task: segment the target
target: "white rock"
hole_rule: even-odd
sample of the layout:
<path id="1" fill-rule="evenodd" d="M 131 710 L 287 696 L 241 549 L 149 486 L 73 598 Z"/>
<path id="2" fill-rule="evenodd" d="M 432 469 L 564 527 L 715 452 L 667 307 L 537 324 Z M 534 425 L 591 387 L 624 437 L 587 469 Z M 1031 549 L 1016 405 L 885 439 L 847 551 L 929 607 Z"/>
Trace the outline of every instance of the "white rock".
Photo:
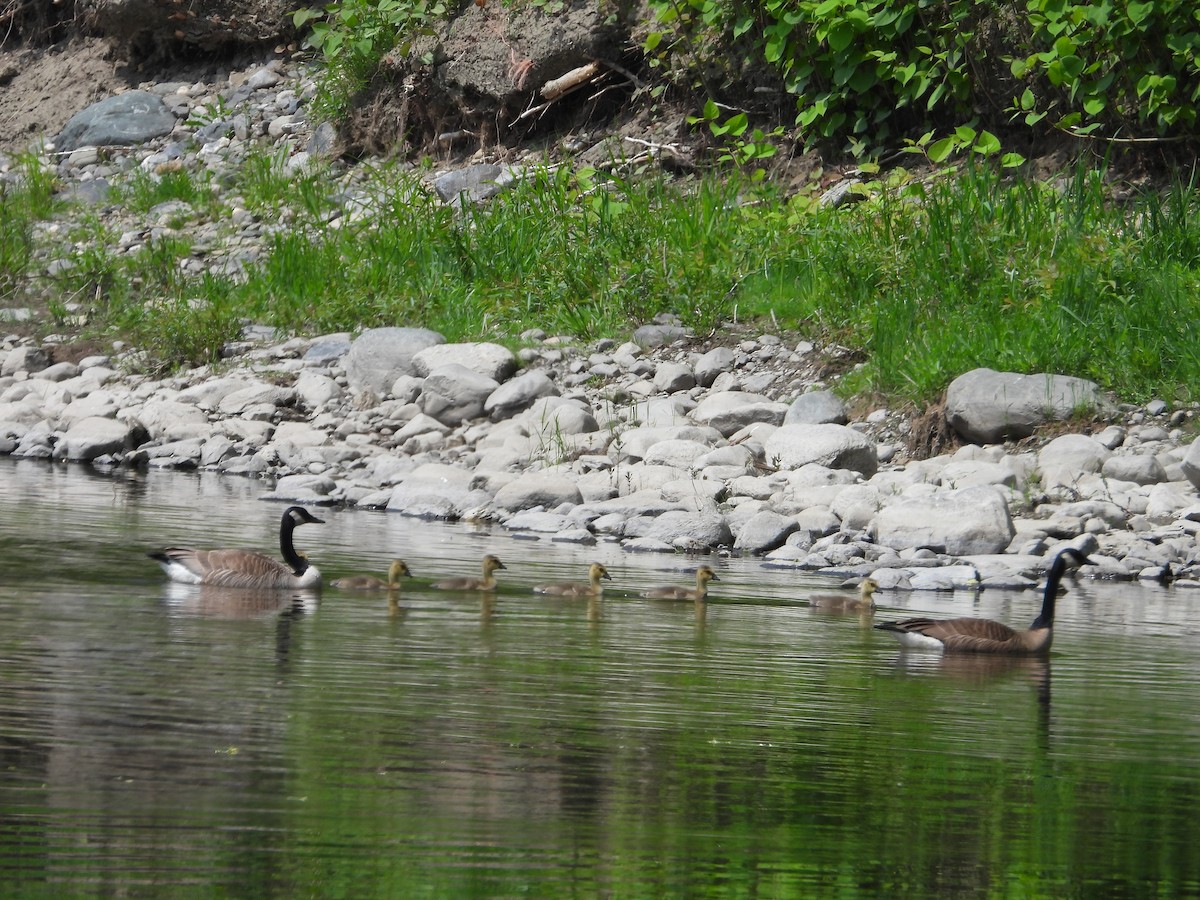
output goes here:
<path id="1" fill-rule="evenodd" d="M 797 469 L 810 464 L 818 464 L 827 468 L 853 470 L 868 478 L 876 472 L 878 465 L 875 443 L 850 427 L 833 424 L 813 425 L 784 425 L 768 438 L 764 446 L 767 461 L 781 469 Z"/>
<path id="2" fill-rule="evenodd" d="M 907 497 L 884 506 L 870 523 L 869 532 L 877 543 L 895 549 L 922 547 L 957 556 L 972 554 L 1000 552 L 1011 543 L 1015 531 L 1005 499 L 998 490 L 986 486 L 942 492 L 923 497 Z"/>

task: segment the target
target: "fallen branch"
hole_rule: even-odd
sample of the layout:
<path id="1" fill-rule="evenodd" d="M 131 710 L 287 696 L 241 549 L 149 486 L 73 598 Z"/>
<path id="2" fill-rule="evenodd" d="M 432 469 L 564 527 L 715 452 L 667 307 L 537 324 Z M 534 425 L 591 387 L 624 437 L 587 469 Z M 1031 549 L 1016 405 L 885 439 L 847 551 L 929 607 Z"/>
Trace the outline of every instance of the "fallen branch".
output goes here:
<path id="1" fill-rule="evenodd" d="M 602 70 L 601 63 L 594 61 L 571 70 L 559 77 L 546 82 L 540 90 L 541 95 L 548 101 L 553 101 L 596 77 Z"/>

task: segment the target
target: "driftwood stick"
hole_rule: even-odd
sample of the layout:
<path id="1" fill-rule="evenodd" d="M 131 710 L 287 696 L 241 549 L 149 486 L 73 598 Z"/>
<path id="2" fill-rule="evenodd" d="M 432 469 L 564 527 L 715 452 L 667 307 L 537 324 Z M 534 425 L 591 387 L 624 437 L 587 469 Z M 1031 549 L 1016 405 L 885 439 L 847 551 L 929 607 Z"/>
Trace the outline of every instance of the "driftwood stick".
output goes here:
<path id="1" fill-rule="evenodd" d="M 571 70 L 559 77 L 546 82 L 540 90 L 541 95 L 548 101 L 552 101 L 596 77 L 600 73 L 602 68 L 599 62 L 594 61 Z"/>

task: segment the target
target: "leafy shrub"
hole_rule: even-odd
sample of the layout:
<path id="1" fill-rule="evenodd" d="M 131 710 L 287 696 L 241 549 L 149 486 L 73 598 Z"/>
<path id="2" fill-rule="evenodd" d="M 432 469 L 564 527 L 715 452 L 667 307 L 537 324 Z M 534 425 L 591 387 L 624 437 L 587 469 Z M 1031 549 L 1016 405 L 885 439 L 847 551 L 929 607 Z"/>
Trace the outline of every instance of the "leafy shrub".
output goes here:
<path id="1" fill-rule="evenodd" d="M 1056 127 L 1078 134 L 1143 135 L 1166 136 L 1190 131 L 1196 122 L 1196 108 L 1200 100 L 1200 7 L 1192 0 L 1150 0 L 1121 3 L 1069 2 L 1062 0 L 1027 0 L 1028 22 L 1032 32 L 1029 52 L 1011 59 L 1012 72 L 1029 83 L 1013 105 L 1030 126 L 1049 116 Z"/>
<path id="2" fill-rule="evenodd" d="M 769 0 L 649 0 L 656 19 L 643 45 L 650 61 L 677 84 L 701 88 L 710 101 L 749 102 L 736 90 L 745 80 L 741 61 L 749 59 L 774 71 L 796 104 L 796 125 L 805 144 L 831 143 L 860 156 L 894 149 L 903 139 L 932 130 L 950 137 L 949 148 L 986 156 L 999 150 L 999 141 L 984 136 L 1004 123 L 1005 113 L 1015 114 L 1016 126 L 1036 126 L 1044 119 L 1074 133 L 1132 134 L 1147 128 L 1157 137 L 1187 137 L 1200 96 L 1200 8 L 1191 0 L 1110 3 L 1028 0 L 1019 6 L 1002 0 Z M 996 58 L 1009 59 L 1013 82 L 996 77 Z M 962 126 L 979 138 L 963 139 Z"/>
<path id="3" fill-rule="evenodd" d="M 446 17 L 450 8 L 446 0 L 335 0 L 322 8 L 302 8 L 293 15 L 296 27 L 309 26 L 306 45 L 322 52 L 328 67 L 317 111 L 330 118 L 335 118 L 344 112 L 350 99 L 368 80 L 386 53 L 408 55 L 413 39 L 422 34 L 431 32 L 434 23 Z"/>

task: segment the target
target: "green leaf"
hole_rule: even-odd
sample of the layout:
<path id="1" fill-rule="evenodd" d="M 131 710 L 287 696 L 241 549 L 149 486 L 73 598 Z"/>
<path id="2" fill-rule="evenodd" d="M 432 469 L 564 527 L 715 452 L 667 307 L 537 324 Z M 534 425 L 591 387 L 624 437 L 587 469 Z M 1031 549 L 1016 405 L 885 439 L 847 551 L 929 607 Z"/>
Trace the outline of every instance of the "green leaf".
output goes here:
<path id="1" fill-rule="evenodd" d="M 952 138 L 944 138 L 937 141 L 930 146 L 928 152 L 928 156 L 931 161 L 935 163 L 940 163 L 944 161 L 951 155 L 956 145 L 956 141 Z"/>
<path id="2" fill-rule="evenodd" d="M 1134 24 L 1140 27 L 1142 24 L 1153 11 L 1155 6 L 1154 0 L 1148 0 L 1148 2 L 1130 2 L 1127 7 L 1126 11 L 1129 18 Z"/>
<path id="3" fill-rule="evenodd" d="M 1054 51 L 1060 58 L 1074 55 L 1075 47 L 1074 41 L 1070 37 L 1064 36 L 1058 38 L 1053 44 Z"/>
<path id="4" fill-rule="evenodd" d="M 1026 159 L 1022 154 L 1011 152 L 1003 155 L 1001 159 L 1001 166 L 1004 168 L 1012 168 L 1019 167 L 1025 164 Z"/>
<path id="5" fill-rule="evenodd" d="M 856 33 L 852 26 L 846 23 L 840 23 L 830 30 L 827 38 L 830 46 L 836 53 L 841 53 L 852 43 L 856 35 Z"/>
<path id="6" fill-rule="evenodd" d="M 1073 55 L 1061 57 L 1060 62 L 1064 71 L 1069 78 L 1074 79 L 1078 77 L 1085 67 L 1085 63 L 1080 57 Z"/>
<path id="7" fill-rule="evenodd" d="M 1106 100 L 1102 97 L 1091 97 L 1086 99 L 1083 104 L 1084 110 L 1087 115 L 1093 117 L 1102 112 L 1106 107 Z"/>
<path id="8" fill-rule="evenodd" d="M 987 156 L 997 153 L 1001 148 L 1001 144 L 998 138 L 990 132 L 986 130 L 980 133 L 979 138 L 972 148 L 975 153 Z"/>

